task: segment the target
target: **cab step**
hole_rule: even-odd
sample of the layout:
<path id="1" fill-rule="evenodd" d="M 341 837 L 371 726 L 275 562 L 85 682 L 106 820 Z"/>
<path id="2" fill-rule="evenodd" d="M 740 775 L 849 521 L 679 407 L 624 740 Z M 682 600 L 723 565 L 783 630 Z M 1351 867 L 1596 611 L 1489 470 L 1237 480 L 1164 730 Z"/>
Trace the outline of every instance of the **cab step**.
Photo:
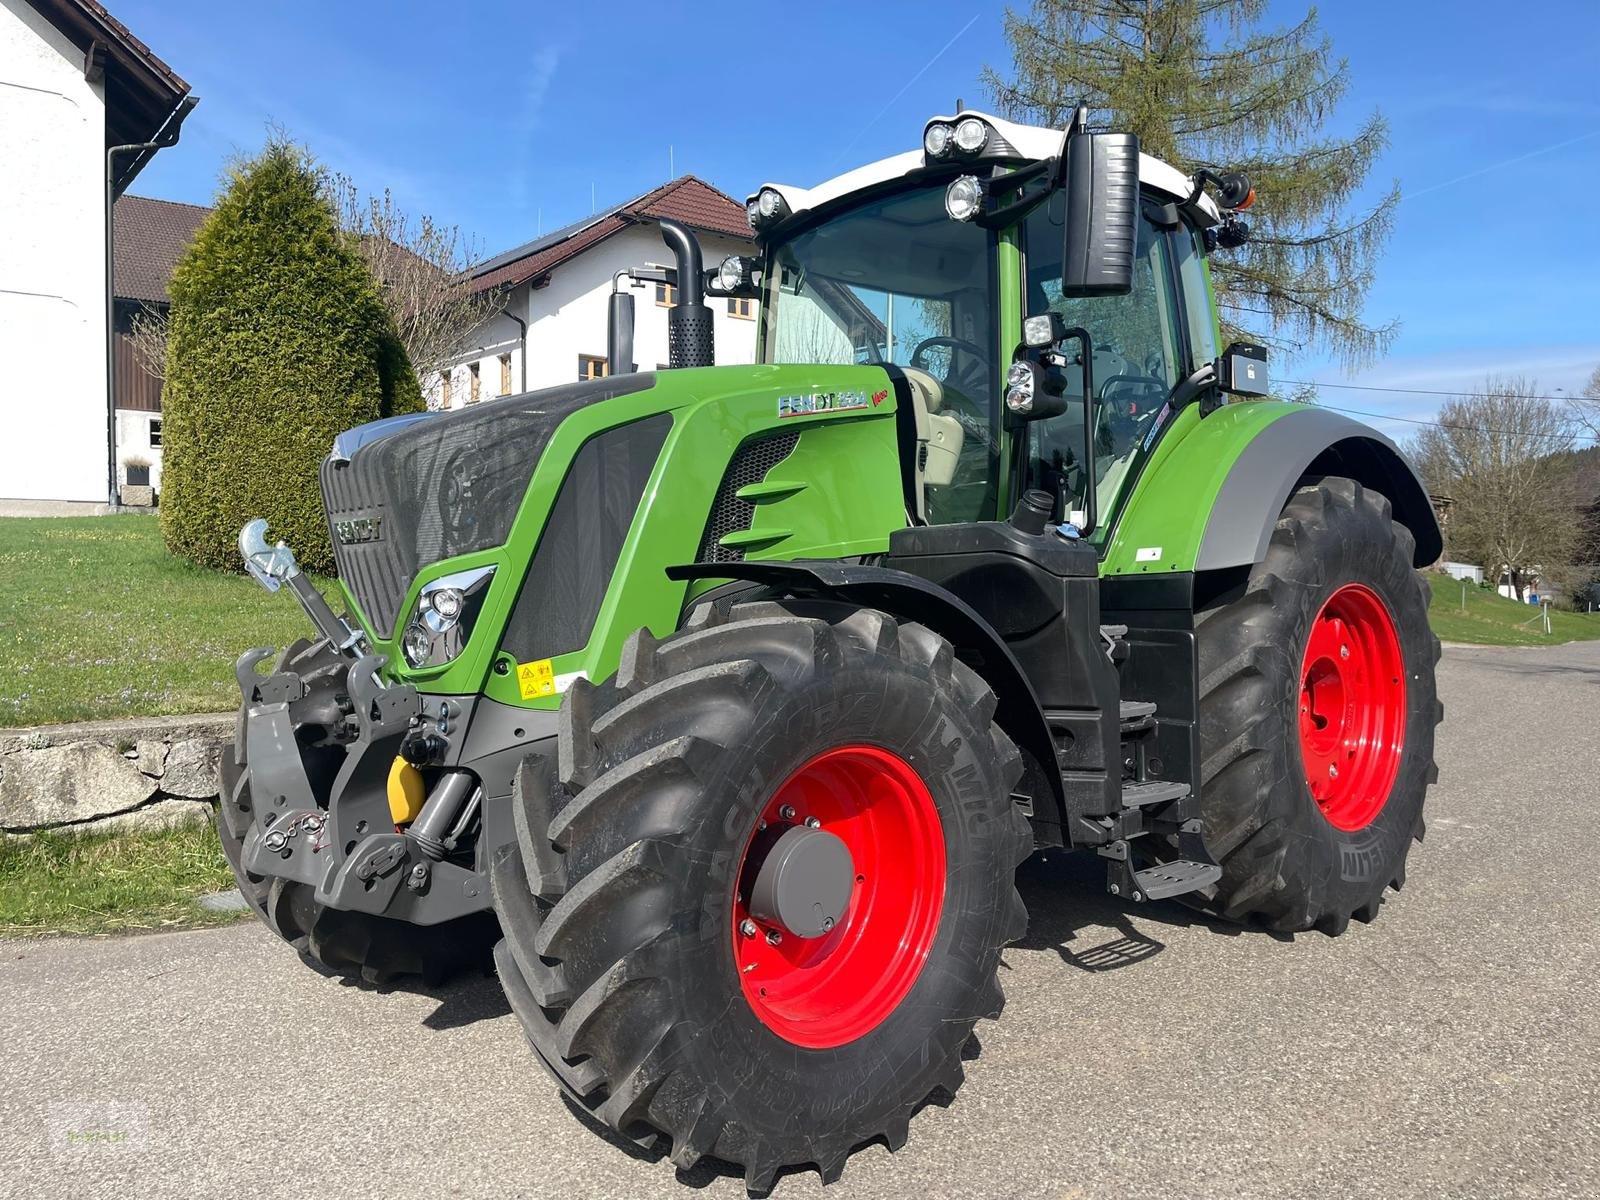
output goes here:
<path id="1" fill-rule="evenodd" d="M 1216 883 L 1221 878 L 1222 870 L 1220 865 L 1189 860 L 1176 860 L 1144 868 L 1133 873 L 1135 893 L 1129 898 L 1157 900 L 1192 892 Z"/>
<path id="2" fill-rule="evenodd" d="M 1190 785 L 1180 782 L 1156 780 L 1124 782 L 1122 786 L 1122 804 L 1124 808 L 1142 807 L 1180 800 L 1190 795 Z"/>
<path id="3" fill-rule="evenodd" d="M 1130 700 L 1121 700 L 1120 705 L 1120 717 L 1121 733 L 1125 736 L 1153 727 L 1157 705 L 1153 702 Z"/>

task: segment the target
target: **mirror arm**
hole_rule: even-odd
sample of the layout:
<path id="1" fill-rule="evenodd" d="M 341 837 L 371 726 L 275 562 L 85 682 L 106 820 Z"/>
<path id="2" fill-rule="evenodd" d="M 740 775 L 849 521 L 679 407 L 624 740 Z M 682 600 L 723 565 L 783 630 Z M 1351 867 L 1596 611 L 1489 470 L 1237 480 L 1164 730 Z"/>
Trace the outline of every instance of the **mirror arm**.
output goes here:
<path id="1" fill-rule="evenodd" d="M 1093 340 L 1088 330 L 1080 326 L 1067 328 L 1062 341 L 1077 341 L 1081 347 L 1081 370 L 1083 389 L 1083 435 L 1084 457 L 1081 463 L 1084 481 L 1084 521 L 1079 530 L 1079 536 L 1086 538 L 1095 530 L 1097 519 L 1097 504 L 1093 446 L 1095 404 L 1093 372 Z M 1071 514 L 1063 513 L 1064 520 Z"/>

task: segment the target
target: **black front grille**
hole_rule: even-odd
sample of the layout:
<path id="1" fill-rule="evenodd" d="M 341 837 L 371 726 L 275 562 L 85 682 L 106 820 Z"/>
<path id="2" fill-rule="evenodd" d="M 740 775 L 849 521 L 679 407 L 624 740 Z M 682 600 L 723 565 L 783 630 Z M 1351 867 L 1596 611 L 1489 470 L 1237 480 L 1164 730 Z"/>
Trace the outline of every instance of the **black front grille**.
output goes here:
<path id="1" fill-rule="evenodd" d="M 762 438 L 742 445 L 730 462 L 715 497 L 697 555 L 699 562 L 724 563 L 744 561 L 744 548 L 722 546 L 719 541 L 730 533 L 748 530 L 753 522 L 755 505 L 735 494 L 743 487 L 765 480 L 768 473 L 792 453 L 800 435 L 795 431 Z"/>
<path id="2" fill-rule="evenodd" d="M 374 630 L 382 637 L 393 634 L 406 590 L 420 569 L 439 560 L 503 545 L 545 446 L 563 418 L 588 405 L 653 386 L 654 374 L 645 373 L 577 383 L 492 401 L 414 423 L 357 449 L 347 462 L 330 459 L 321 468 L 322 489 L 338 571 Z"/>

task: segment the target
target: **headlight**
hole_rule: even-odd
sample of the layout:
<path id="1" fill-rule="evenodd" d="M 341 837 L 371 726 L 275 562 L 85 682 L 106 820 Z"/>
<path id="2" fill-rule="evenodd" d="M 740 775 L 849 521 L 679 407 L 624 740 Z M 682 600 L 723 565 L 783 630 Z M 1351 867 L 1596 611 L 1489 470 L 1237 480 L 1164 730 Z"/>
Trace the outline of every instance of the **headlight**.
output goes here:
<path id="1" fill-rule="evenodd" d="M 756 195 L 747 201 L 747 214 L 753 229 L 760 230 L 789 215 L 789 206 L 779 191 L 771 187 L 762 187 Z"/>
<path id="2" fill-rule="evenodd" d="M 754 197 L 747 202 L 746 206 L 747 218 L 752 228 L 757 226 L 759 219 L 759 209 L 757 200 Z"/>
<path id="3" fill-rule="evenodd" d="M 723 260 L 718 269 L 718 282 L 725 291 L 731 292 L 749 283 L 753 274 L 750 260 L 738 255 L 730 255 Z"/>
<path id="4" fill-rule="evenodd" d="M 455 573 L 429 581 L 421 589 L 412 615 L 402 635 L 401 648 L 407 663 L 414 668 L 439 666 L 452 661 L 465 646 L 484 601 L 495 568 L 490 566 Z"/>
<path id="5" fill-rule="evenodd" d="M 981 151 L 988 140 L 988 128 L 982 121 L 974 117 L 969 117 L 962 120 L 955 126 L 953 140 L 957 150 L 966 155 L 972 155 Z"/>
<path id="6" fill-rule="evenodd" d="M 1036 384 L 1034 367 L 1030 362 L 1023 360 L 1014 361 L 1009 370 L 1004 399 L 1009 410 L 1019 415 L 1024 415 L 1033 410 Z"/>
<path id="7" fill-rule="evenodd" d="M 947 213 L 952 219 L 960 221 L 970 221 L 980 212 L 983 202 L 983 189 L 979 180 L 974 176 L 964 175 L 953 181 L 947 190 L 945 205 Z"/>
<path id="8" fill-rule="evenodd" d="M 933 158 L 942 158 L 948 153 L 953 130 L 951 125 L 941 122 L 937 122 L 927 127 L 924 136 L 924 148 L 927 155 Z"/>

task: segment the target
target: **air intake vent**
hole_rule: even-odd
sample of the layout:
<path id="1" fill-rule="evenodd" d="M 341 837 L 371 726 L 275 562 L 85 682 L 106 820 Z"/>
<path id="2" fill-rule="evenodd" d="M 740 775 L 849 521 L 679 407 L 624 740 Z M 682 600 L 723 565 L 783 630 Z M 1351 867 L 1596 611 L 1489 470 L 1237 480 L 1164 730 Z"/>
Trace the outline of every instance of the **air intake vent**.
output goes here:
<path id="1" fill-rule="evenodd" d="M 770 471 L 789 457 L 798 442 L 799 432 L 787 432 L 746 443 L 735 454 L 728 467 L 714 500 L 697 557 L 699 562 L 722 563 L 738 562 L 744 559 L 744 548 L 721 546 L 720 540 L 731 533 L 749 530 L 753 521 L 755 505 L 736 495 L 741 488 L 764 480 Z"/>

